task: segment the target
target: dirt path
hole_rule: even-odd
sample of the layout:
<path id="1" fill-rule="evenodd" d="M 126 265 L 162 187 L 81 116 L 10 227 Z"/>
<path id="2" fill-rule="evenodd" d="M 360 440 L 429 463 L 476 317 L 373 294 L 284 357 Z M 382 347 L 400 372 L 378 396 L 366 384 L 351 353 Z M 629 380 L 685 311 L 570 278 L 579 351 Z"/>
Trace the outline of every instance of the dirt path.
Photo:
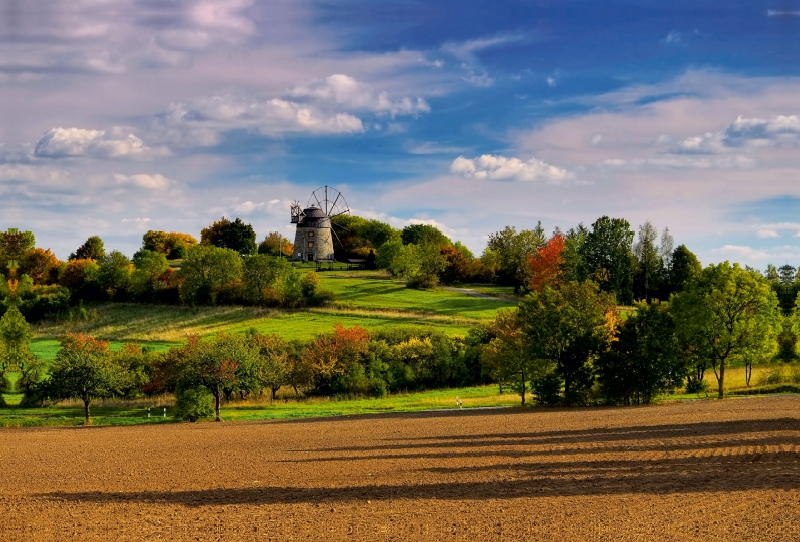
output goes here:
<path id="1" fill-rule="evenodd" d="M 680 403 L 652 407 L 560 410 L 523 409 L 472 412 L 462 411 L 260 423 L 189 424 L 129 427 L 20 429 L 0 431 L 0 458 L 4 475 L 0 490 L 0 533 L 8 540 L 501 540 L 662 540 L 745 541 L 798 540 L 800 513 L 800 398 L 778 398 Z"/>

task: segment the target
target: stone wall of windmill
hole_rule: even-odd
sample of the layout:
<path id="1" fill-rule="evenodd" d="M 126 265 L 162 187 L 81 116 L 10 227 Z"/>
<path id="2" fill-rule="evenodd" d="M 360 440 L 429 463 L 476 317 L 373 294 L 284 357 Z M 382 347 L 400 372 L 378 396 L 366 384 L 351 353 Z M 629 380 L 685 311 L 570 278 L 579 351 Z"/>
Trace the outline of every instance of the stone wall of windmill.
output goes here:
<path id="1" fill-rule="evenodd" d="M 297 225 L 292 260 L 299 261 L 334 261 L 334 248 L 331 230 L 331 221 L 324 211 L 315 207 L 310 207 L 303 210 L 297 218 Z"/>

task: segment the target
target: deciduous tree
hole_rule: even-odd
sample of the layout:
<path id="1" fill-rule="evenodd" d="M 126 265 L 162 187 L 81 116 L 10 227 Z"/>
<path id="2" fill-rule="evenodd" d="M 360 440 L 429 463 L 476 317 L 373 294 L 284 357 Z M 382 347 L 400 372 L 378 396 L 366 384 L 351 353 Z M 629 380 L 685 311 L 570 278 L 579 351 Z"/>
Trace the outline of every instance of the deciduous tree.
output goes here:
<path id="1" fill-rule="evenodd" d="M 672 309 L 677 325 L 677 333 L 680 338 L 691 344 L 710 361 L 718 383 L 718 397 L 723 398 L 725 369 L 733 359 L 747 364 L 767 359 L 776 348 L 776 338 L 781 330 L 781 319 L 776 295 L 772 290 L 768 281 L 756 272 L 746 271 L 738 265 L 726 262 L 703 269 L 701 273 L 687 282 L 682 293 L 673 298 Z"/>
<path id="2" fill-rule="evenodd" d="M 90 402 L 95 399 L 109 397 L 115 394 L 120 378 L 120 369 L 114 362 L 108 343 L 83 334 L 68 334 L 62 341 L 62 345 L 51 368 L 48 388 L 55 399 L 63 399 L 72 398 L 81 400 L 84 404 L 86 425 L 90 424 Z"/>
<path id="3" fill-rule="evenodd" d="M 519 315 L 522 329 L 527 337 L 530 355 L 534 358 L 548 361 L 564 380 L 566 402 L 580 401 L 583 392 L 588 389 L 592 381 L 591 361 L 606 348 L 616 334 L 617 316 L 616 306 L 612 297 L 608 294 L 600 292 L 596 283 L 588 281 L 583 283 L 566 282 L 556 289 L 545 285 L 540 292 L 532 292 L 519 303 Z"/>
<path id="4" fill-rule="evenodd" d="M 223 216 L 220 220 L 216 221 L 209 226 L 201 230 L 201 245 L 211 245 L 220 248 L 233 250 L 242 256 L 255 254 L 257 249 L 256 242 L 256 235 L 252 225 L 244 223 L 239 217 L 232 222 Z"/>
<path id="5" fill-rule="evenodd" d="M 632 302 L 632 277 L 634 262 L 634 258 L 631 252 L 631 248 L 635 234 L 630 228 L 629 223 L 623 219 L 612 219 L 607 216 L 603 216 L 593 223 L 591 230 L 587 233 L 585 241 L 581 247 L 581 254 L 583 263 L 586 268 L 586 276 L 591 278 L 599 284 L 601 290 L 615 295 L 618 302 L 623 304 Z"/>
<path id="6" fill-rule="evenodd" d="M 531 291 L 540 291 L 545 284 L 556 287 L 560 284 L 562 280 L 564 259 L 565 239 L 561 234 L 556 234 L 548 240 L 546 244 L 537 250 L 537 252 L 529 256 L 529 265 L 531 272 L 531 278 L 528 286 Z"/>
<path id="7" fill-rule="evenodd" d="M 192 304 L 212 304 L 216 302 L 217 293 L 222 286 L 232 280 L 242 277 L 242 260 L 236 250 L 205 245 L 198 245 L 190 250 L 181 267 L 179 274 L 183 281 L 180 287 L 181 298 L 186 302 Z"/>

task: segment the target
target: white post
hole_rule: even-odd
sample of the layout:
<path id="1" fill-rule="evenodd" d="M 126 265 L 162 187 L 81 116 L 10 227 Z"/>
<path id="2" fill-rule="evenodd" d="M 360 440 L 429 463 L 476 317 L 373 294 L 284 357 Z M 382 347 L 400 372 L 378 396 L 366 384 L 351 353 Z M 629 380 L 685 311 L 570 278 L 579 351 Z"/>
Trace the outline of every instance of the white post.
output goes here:
<path id="1" fill-rule="evenodd" d="M 147 416 L 149 419 L 151 416 L 150 407 L 148 407 Z"/>
<path id="2" fill-rule="evenodd" d="M 167 411 L 166 407 L 164 407 L 163 412 L 163 417 L 166 418 L 166 409 Z"/>

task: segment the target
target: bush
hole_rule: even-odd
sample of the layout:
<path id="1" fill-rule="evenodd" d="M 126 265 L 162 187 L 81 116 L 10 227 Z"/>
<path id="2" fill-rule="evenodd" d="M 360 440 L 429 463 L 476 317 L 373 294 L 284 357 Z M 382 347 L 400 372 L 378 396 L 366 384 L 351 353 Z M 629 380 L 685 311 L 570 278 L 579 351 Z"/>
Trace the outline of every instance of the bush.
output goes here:
<path id="1" fill-rule="evenodd" d="M 703 393 L 709 391 L 709 386 L 708 382 L 702 379 L 691 378 L 687 380 L 686 388 L 685 386 L 686 393 Z"/>
<path id="2" fill-rule="evenodd" d="M 531 388 L 537 404 L 547 406 L 554 406 L 560 404 L 561 400 L 560 392 L 562 385 L 562 380 L 554 371 L 544 376 L 531 381 Z"/>
<path id="3" fill-rule="evenodd" d="M 373 377 L 369 381 L 369 395 L 376 398 L 380 398 L 386 396 L 388 392 L 387 387 L 387 383 L 382 379 Z"/>
<path id="4" fill-rule="evenodd" d="M 179 419 L 194 422 L 201 418 L 210 417 L 214 415 L 214 400 L 212 395 L 206 388 L 200 387 L 195 388 L 178 388 L 175 393 L 176 399 L 176 410 L 175 417 Z"/>

